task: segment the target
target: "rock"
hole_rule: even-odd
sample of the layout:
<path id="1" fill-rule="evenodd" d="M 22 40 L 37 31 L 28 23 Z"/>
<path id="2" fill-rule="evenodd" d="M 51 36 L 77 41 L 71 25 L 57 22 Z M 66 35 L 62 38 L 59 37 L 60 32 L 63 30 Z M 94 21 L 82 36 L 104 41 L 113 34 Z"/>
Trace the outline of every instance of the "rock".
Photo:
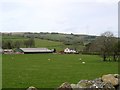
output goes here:
<path id="1" fill-rule="evenodd" d="M 92 81 L 98 82 L 96 81 L 102 82 L 102 79 L 101 78 L 97 78 Z"/>
<path id="2" fill-rule="evenodd" d="M 27 89 L 25 90 L 36 90 L 38 89 L 32 86 L 31 86 Z"/>
<path id="3" fill-rule="evenodd" d="M 115 90 L 115 87 L 110 83 L 105 83 L 104 87 L 102 88 L 113 90 Z"/>
<path id="4" fill-rule="evenodd" d="M 103 75 L 102 78 L 97 78 L 93 80 L 81 80 L 76 84 L 70 84 L 66 82 L 62 84 L 61 85 L 57 90 L 120 90 L 120 86 L 118 80 L 119 82 L 118 78 L 119 80 L 120 76 L 119 74 L 110 74 L 106 75 Z"/>
<path id="5" fill-rule="evenodd" d="M 120 90 L 120 85 L 116 85 L 118 86 L 115 86 L 116 90 Z"/>
<path id="6" fill-rule="evenodd" d="M 78 88 L 77 85 L 78 84 L 71 84 L 71 88 Z"/>
<path id="7" fill-rule="evenodd" d="M 77 84 L 71 84 L 72 89 L 75 90 L 82 90 L 78 88 Z"/>
<path id="8" fill-rule="evenodd" d="M 93 80 L 92 81 L 93 85 L 90 86 L 90 88 L 103 88 L 104 84 L 105 85 L 104 81 L 103 83 L 101 78 L 97 78 Z"/>
<path id="9" fill-rule="evenodd" d="M 116 78 L 120 78 L 120 75 L 118 74 L 114 74 L 115 79 Z"/>
<path id="10" fill-rule="evenodd" d="M 92 88 L 103 88 L 105 84 L 104 82 L 99 81 L 95 81 L 93 85 L 89 87 Z"/>
<path id="11" fill-rule="evenodd" d="M 93 85 L 93 82 L 91 81 L 86 80 L 82 80 L 78 82 L 77 87 L 80 88 L 91 88 L 89 87 Z"/>
<path id="12" fill-rule="evenodd" d="M 72 90 L 72 89 L 71 85 L 67 82 L 64 83 L 60 85 L 62 86 L 59 86 L 57 90 Z"/>
<path id="13" fill-rule="evenodd" d="M 106 75 L 103 75 L 102 77 L 102 81 L 106 83 L 110 83 L 114 86 L 118 85 L 118 78 L 115 78 L 114 75 L 110 74 Z"/>

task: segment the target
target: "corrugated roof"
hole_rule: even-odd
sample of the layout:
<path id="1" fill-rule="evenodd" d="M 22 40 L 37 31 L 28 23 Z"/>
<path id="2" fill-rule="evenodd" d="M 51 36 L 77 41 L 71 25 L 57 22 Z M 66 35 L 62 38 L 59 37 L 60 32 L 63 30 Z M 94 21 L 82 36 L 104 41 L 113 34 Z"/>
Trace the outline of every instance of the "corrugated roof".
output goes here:
<path id="1" fill-rule="evenodd" d="M 46 48 L 19 48 L 24 52 L 51 52 L 53 51 Z"/>

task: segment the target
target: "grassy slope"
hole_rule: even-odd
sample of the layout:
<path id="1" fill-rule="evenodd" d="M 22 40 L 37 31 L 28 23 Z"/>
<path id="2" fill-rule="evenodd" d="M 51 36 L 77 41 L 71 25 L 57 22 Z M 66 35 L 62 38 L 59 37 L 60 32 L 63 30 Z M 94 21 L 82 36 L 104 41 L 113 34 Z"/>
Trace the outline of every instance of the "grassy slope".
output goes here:
<path id="1" fill-rule="evenodd" d="M 55 48 L 57 51 L 65 50 L 63 49 L 69 47 L 71 48 L 73 46 L 69 45 L 65 45 L 61 42 L 55 41 L 46 40 L 40 39 L 35 38 L 35 47 L 45 47 L 51 49 Z M 5 36 L 4 35 L 3 40 L 12 40 L 13 42 L 18 40 L 21 41 L 27 40 L 28 38 L 21 37 L 17 36 L 11 37 L 13 36 Z M 76 48 L 82 49 L 84 47 L 80 45 L 78 45 L 80 46 Z M 54 35 L 53 34 L 53 36 L 54 36 Z"/>
<path id="2" fill-rule="evenodd" d="M 60 84 L 64 82 L 77 83 L 79 80 L 84 79 L 93 79 L 99 77 L 104 74 L 113 73 L 118 73 L 118 66 L 117 62 L 103 62 L 100 60 L 101 58 L 97 56 L 81 55 L 72 55 L 74 54 L 66 55 L 48 54 L 37 54 L 29 55 L 25 54 L 27 55 L 3 55 L 3 89 L 4 87 L 7 88 L 13 87 L 20 88 L 25 88 L 31 86 L 31 85 L 40 88 L 38 87 L 45 88 L 50 87 L 50 88 L 59 86 Z M 86 64 L 82 64 L 81 62 L 85 60 Z M 51 61 L 47 61 L 50 57 Z M 79 58 L 82 58 L 82 61 L 79 60 Z"/>
<path id="3" fill-rule="evenodd" d="M 46 47 L 50 49 L 56 48 L 58 50 L 64 50 L 62 49 L 66 46 L 61 42 L 57 42 L 48 40 L 36 39 L 35 38 L 35 43 L 36 47 Z"/>
<path id="4" fill-rule="evenodd" d="M 48 40 L 44 40 L 35 38 L 35 47 L 44 47 L 52 49 L 55 48 L 58 50 L 63 50 L 64 47 L 65 49 L 65 45 L 61 42 L 52 41 Z M 12 40 L 13 42 L 18 40 L 19 41 L 27 40 L 28 38 L 21 37 L 17 36 L 11 37 L 13 36 L 5 36 L 1 39 L 6 40 Z"/>
<path id="5" fill-rule="evenodd" d="M 64 50 L 65 48 L 70 47 L 71 49 L 72 45 L 65 45 L 61 42 L 54 41 L 46 40 L 39 39 L 35 39 L 35 43 L 36 47 L 46 47 L 50 49 L 53 49 L 54 48 L 58 51 Z M 80 46 L 76 48 L 82 49 L 84 47 L 80 45 L 78 45 Z"/>

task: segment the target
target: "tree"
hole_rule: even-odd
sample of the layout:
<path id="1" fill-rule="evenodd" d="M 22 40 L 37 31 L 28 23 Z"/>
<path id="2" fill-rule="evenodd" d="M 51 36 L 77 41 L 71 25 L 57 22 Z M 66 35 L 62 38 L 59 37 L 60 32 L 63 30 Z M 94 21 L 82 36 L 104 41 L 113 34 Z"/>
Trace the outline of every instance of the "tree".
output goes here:
<path id="1" fill-rule="evenodd" d="M 7 41 L 2 40 L 2 48 L 5 49 L 12 49 L 14 46 L 12 41 L 10 40 L 5 40 Z"/>
<path id="2" fill-rule="evenodd" d="M 116 41 L 113 48 L 113 59 L 115 62 L 118 57 L 119 59 L 120 49 L 120 40 L 119 39 L 117 40 Z"/>
<path id="3" fill-rule="evenodd" d="M 24 46 L 25 44 L 26 48 L 31 47 L 35 47 L 35 43 L 34 38 L 30 38 L 30 39 L 24 41 Z"/>
<path id="4" fill-rule="evenodd" d="M 34 38 L 30 38 L 28 41 L 29 45 L 29 47 L 35 47 L 35 43 Z"/>
<path id="5" fill-rule="evenodd" d="M 15 48 L 20 48 L 22 42 L 20 41 L 15 41 L 14 44 Z"/>
<path id="6" fill-rule="evenodd" d="M 7 48 L 6 41 L 2 40 L 2 48 L 5 49 Z"/>
<path id="7" fill-rule="evenodd" d="M 97 37 L 95 41 L 92 42 L 87 45 L 86 46 L 86 51 L 94 53 L 92 52 L 96 52 L 100 54 L 100 55 L 103 59 L 103 61 L 106 61 L 108 58 L 109 62 L 112 58 L 110 57 L 113 57 L 113 60 L 116 61 L 116 56 L 118 52 L 118 48 L 116 47 L 118 47 L 117 38 L 115 38 L 112 32 L 109 31 L 102 33 L 101 36 Z"/>
<path id="8" fill-rule="evenodd" d="M 109 60 L 110 60 L 110 56 L 113 55 L 113 52 L 114 52 L 114 45 L 115 45 L 116 39 L 114 36 L 112 32 L 108 31 L 101 34 L 101 36 L 97 39 L 97 43 L 99 43 L 97 44 L 99 49 L 100 48 L 100 52 L 102 57 L 103 57 L 103 61 L 106 61 L 106 58 L 109 57 Z M 98 44 L 99 44 L 99 45 Z"/>
<path id="9" fill-rule="evenodd" d="M 24 40 L 24 44 L 27 49 L 29 46 L 28 40 Z"/>

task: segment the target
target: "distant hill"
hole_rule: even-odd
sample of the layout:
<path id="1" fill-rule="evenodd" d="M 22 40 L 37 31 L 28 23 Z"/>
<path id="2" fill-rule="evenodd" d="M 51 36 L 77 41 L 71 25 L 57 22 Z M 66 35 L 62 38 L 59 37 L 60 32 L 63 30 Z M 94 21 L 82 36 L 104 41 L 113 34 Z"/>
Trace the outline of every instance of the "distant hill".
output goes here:
<path id="1" fill-rule="evenodd" d="M 95 40 L 97 36 L 87 35 L 74 34 L 70 33 L 72 34 L 57 33 L 50 33 L 46 32 L 48 33 L 44 32 L 36 33 L 27 32 L 23 33 L 22 32 L 18 33 L 2 33 L 2 40 L 10 40 L 14 41 L 21 40 L 25 40 L 30 38 L 34 38 L 35 42 L 35 47 L 44 47 L 51 48 L 49 49 L 55 48 L 60 51 L 61 50 L 62 50 L 67 47 L 76 49 L 80 51 L 85 47 L 83 46 L 87 43 L 89 43 L 94 40 Z"/>
<path id="2" fill-rule="evenodd" d="M 81 41 L 86 42 L 90 41 L 95 40 L 95 38 L 98 36 L 87 35 L 73 34 L 72 33 L 70 34 L 56 33 L 46 33 L 42 32 L 40 33 L 24 33 L 24 37 L 33 37 L 47 40 L 58 41 L 63 41 L 61 42 L 68 41 Z"/>

